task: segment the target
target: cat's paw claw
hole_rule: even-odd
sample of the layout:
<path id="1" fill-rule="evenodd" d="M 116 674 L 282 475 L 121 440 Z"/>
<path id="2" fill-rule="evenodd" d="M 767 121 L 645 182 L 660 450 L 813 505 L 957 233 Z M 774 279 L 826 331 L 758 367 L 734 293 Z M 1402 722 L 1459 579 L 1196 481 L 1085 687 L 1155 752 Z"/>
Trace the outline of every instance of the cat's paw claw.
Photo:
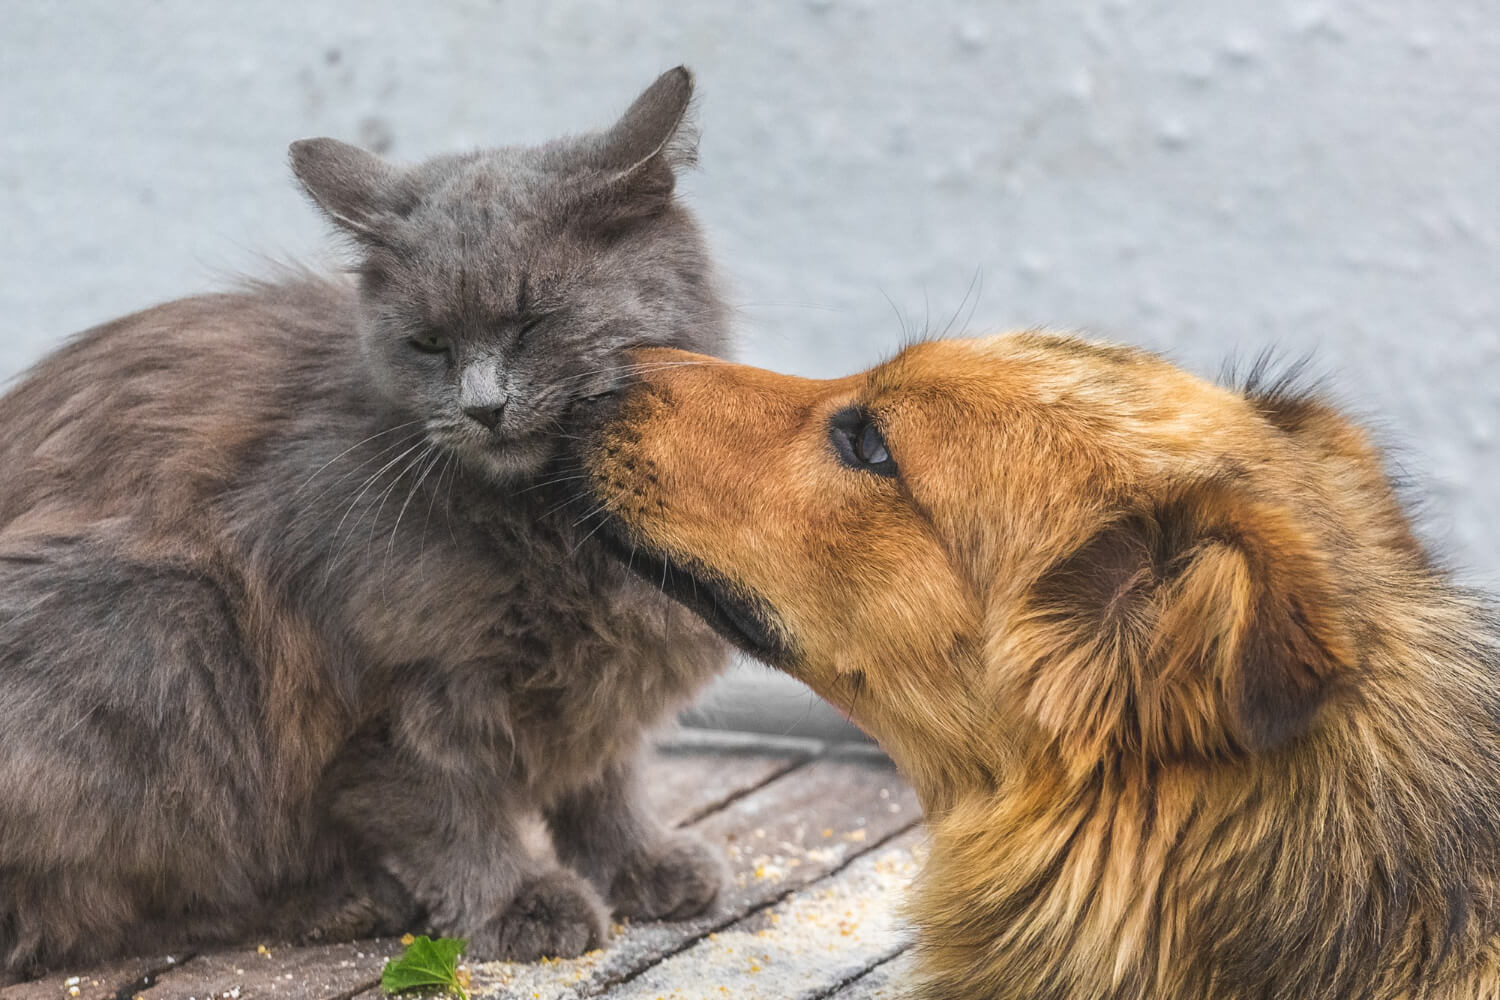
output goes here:
<path id="1" fill-rule="evenodd" d="M 487 924 L 483 933 L 470 942 L 471 956 L 478 960 L 534 961 L 543 958 L 571 958 L 603 945 L 608 936 L 608 913 L 594 889 L 575 873 L 556 869 L 526 882 L 503 912 Z"/>
<path id="2" fill-rule="evenodd" d="M 727 879 L 725 863 L 720 853 L 692 834 L 677 833 L 644 851 L 620 870 L 612 883 L 609 896 L 615 912 L 621 916 L 642 919 L 685 920 L 701 914 L 714 903 Z"/>

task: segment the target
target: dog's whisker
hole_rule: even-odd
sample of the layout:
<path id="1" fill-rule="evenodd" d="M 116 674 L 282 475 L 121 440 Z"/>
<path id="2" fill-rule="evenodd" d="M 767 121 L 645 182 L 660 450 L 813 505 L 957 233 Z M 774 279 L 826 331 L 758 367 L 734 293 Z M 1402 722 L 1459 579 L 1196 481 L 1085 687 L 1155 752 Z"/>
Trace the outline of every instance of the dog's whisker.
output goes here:
<path id="1" fill-rule="evenodd" d="M 906 318 L 892 297 L 887 293 L 882 286 L 878 289 L 896 317 L 903 341 L 907 340 L 911 337 Z"/>

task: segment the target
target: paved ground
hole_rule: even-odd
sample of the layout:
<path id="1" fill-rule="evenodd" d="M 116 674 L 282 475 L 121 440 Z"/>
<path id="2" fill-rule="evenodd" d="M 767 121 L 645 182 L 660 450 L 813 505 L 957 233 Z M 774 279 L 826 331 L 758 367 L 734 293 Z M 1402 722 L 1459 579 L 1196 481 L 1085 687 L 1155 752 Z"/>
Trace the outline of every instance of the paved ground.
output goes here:
<path id="1" fill-rule="evenodd" d="M 906 972 L 907 933 L 898 906 L 920 857 L 919 809 L 912 794 L 883 757 L 866 745 L 686 731 L 661 748 L 651 776 L 652 791 L 665 815 L 723 845 L 733 874 L 731 886 L 714 913 L 689 923 L 620 925 L 609 947 L 580 958 L 531 964 L 491 963 L 471 967 L 473 997 L 536 1000 L 677 998 L 681 1000 L 868 1000 L 896 996 Z M 69 996 L 102 1000 L 244 1000 L 261 996 L 292 1000 L 378 1000 L 380 967 L 401 945 L 390 939 L 310 948 L 265 942 L 244 949 L 188 955 L 143 957 L 100 969 L 77 970 L 0 990 L 0 1000 L 58 1000 Z"/>

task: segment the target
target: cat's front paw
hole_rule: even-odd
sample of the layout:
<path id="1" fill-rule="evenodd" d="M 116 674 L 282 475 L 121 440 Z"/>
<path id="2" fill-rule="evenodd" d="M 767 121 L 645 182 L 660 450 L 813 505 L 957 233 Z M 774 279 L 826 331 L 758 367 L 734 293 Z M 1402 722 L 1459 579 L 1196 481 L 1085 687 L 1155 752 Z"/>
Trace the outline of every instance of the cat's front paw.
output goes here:
<path id="1" fill-rule="evenodd" d="M 693 834 L 678 832 L 656 843 L 628 862 L 619 870 L 610 888 L 609 899 L 616 913 L 622 916 L 644 919 L 684 920 L 699 915 L 714 903 L 726 881 L 727 875 L 722 854 Z"/>
<path id="2" fill-rule="evenodd" d="M 571 958 L 603 945 L 608 935 L 608 913 L 594 889 L 576 874 L 559 868 L 528 881 L 500 914 L 487 923 L 482 933 L 470 937 L 470 955 L 478 960 L 534 961 L 541 958 Z"/>

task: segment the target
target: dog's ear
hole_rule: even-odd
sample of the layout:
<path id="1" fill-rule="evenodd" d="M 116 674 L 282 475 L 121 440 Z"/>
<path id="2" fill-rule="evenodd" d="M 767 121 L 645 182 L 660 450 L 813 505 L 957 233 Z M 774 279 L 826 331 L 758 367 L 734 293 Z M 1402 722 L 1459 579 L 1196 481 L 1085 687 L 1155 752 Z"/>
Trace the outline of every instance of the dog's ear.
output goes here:
<path id="1" fill-rule="evenodd" d="M 1306 731 L 1322 705 L 1348 675 L 1353 647 L 1324 554 L 1288 508 L 1250 497 L 1233 479 L 1194 482 L 1125 512 L 1048 571 L 1034 587 L 1019 627 L 1026 633 L 1026 697 L 1032 712 L 1076 751 L 1092 757 L 1113 743 L 1121 750 L 1159 758 L 1263 751 L 1281 746 Z"/>

